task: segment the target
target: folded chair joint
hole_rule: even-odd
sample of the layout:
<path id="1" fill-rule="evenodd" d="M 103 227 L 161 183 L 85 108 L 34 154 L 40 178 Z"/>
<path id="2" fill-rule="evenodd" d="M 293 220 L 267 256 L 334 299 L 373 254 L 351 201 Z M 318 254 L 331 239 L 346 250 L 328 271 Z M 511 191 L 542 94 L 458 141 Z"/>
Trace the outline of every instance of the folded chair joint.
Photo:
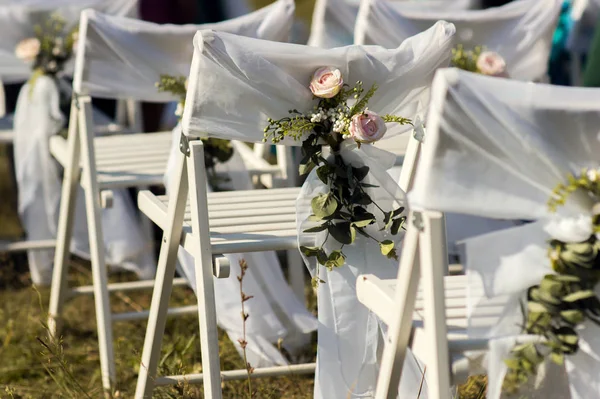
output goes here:
<path id="1" fill-rule="evenodd" d="M 181 134 L 179 147 L 181 152 L 187 157 L 189 157 L 190 153 L 190 149 L 189 145 L 190 141 L 198 140 L 200 139 L 195 138 L 191 138 L 187 136 L 182 132 Z"/>

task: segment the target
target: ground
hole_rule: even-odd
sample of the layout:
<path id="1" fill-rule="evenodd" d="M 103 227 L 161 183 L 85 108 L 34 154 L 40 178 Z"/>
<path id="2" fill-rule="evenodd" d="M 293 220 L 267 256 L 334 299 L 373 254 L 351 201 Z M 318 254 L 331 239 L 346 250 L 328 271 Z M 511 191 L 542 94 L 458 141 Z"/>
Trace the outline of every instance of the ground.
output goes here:
<path id="1" fill-rule="evenodd" d="M 20 254 L 0 254 L 0 398 L 73 398 L 102 398 L 94 309 L 92 297 L 77 297 L 66 304 L 65 325 L 60 343 L 50 343 L 45 324 L 49 293 L 49 289 L 32 287 L 28 277 L 26 257 Z M 161 374 L 201 372 L 197 319 L 194 315 L 169 319 L 167 326 L 160 369 Z M 113 397 L 128 398 L 133 396 L 146 322 L 123 322 L 115 324 L 114 337 L 118 376 L 118 384 Z M 0 145 L 0 239 L 18 238 L 22 233 L 16 212 L 16 193 L 9 155 L 10 147 Z M 313 376 L 293 376 L 253 380 L 254 398 L 266 399 L 271 398 L 307 399 L 313 396 Z M 127 295 L 116 295 L 112 298 L 114 310 L 128 311 L 148 308 L 151 294 L 146 292 Z M 243 362 L 227 337 L 221 331 L 220 346 L 222 369 L 243 368 Z M 155 398 L 191 398 L 202 397 L 202 386 L 183 386 L 155 390 Z M 471 378 L 459 391 L 459 399 L 475 399 L 485 397 L 485 377 Z M 73 259 L 68 284 L 89 284 L 91 280 L 89 264 L 83 260 Z M 224 398 L 249 398 L 247 381 L 223 382 Z M 190 290 L 176 290 L 172 299 L 172 305 L 195 304 L 195 297 Z M 309 23 L 314 0 L 296 0 L 298 16 Z M 307 287 L 307 306 L 316 312 L 315 300 L 311 289 Z M 110 277 L 116 282 L 132 279 L 132 275 L 122 274 Z M 270 0 L 251 0 L 255 7 L 267 4 Z M 314 357 L 314 347 L 307 350 L 307 356 Z"/>

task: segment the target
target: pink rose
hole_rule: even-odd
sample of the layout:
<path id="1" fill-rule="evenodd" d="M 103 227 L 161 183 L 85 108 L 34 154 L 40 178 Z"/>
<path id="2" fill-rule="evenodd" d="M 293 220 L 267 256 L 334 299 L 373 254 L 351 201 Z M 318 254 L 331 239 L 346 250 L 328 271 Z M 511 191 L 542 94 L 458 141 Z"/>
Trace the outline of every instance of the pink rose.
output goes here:
<path id="1" fill-rule="evenodd" d="M 39 53 L 41 45 L 39 40 L 36 38 L 29 38 L 25 39 L 18 43 L 15 50 L 15 55 L 20 59 L 26 62 L 33 62 Z"/>
<path id="2" fill-rule="evenodd" d="M 349 132 L 355 141 L 362 143 L 371 143 L 380 139 L 385 135 L 387 128 L 383 119 L 377 113 L 367 110 L 364 111 L 364 112 L 354 115 L 351 120 L 349 128 Z"/>
<path id="3" fill-rule="evenodd" d="M 508 76 L 505 70 L 506 69 L 506 65 L 504 60 L 498 53 L 494 52 L 487 51 L 481 53 L 477 60 L 477 67 L 480 73 L 486 75 L 498 77 L 508 77 Z"/>
<path id="4" fill-rule="evenodd" d="M 334 67 L 321 67 L 313 74 L 310 85 L 310 90 L 316 97 L 325 98 L 331 98 L 338 94 L 343 85 L 343 81 L 341 71 Z"/>

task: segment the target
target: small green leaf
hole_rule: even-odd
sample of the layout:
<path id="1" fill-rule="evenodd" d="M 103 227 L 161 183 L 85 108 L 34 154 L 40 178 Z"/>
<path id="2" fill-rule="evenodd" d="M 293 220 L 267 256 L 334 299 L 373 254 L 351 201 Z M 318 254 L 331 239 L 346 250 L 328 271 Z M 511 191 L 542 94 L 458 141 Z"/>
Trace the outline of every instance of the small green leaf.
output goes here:
<path id="1" fill-rule="evenodd" d="M 389 240 L 385 240 L 379 243 L 381 252 L 384 256 L 388 256 L 392 250 L 394 250 L 395 243 L 393 241 Z"/>
<path id="2" fill-rule="evenodd" d="M 318 177 L 324 184 L 328 184 L 328 177 L 331 172 L 331 168 L 330 165 L 326 164 L 317 168 L 316 173 Z"/>
<path id="3" fill-rule="evenodd" d="M 364 167 L 356 168 L 352 167 L 353 174 L 356 178 L 358 181 L 362 181 L 368 174 L 369 170 L 369 167 L 367 166 L 362 166 Z"/>
<path id="4" fill-rule="evenodd" d="M 564 354 L 556 352 L 551 352 L 550 357 L 553 362 L 558 365 L 561 366 L 564 364 Z"/>
<path id="5" fill-rule="evenodd" d="M 356 227 L 361 228 L 365 227 L 369 225 L 373 222 L 374 222 L 374 219 L 366 219 L 364 220 L 360 220 L 352 222 L 352 225 Z"/>
<path id="6" fill-rule="evenodd" d="M 314 233 L 326 230 L 327 229 L 327 225 L 325 222 L 324 224 L 310 228 L 304 230 L 303 232 L 306 233 Z"/>
<path id="7" fill-rule="evenodd" d="M 338 204 L 334 197 L 330 193 L 319 195 L 313 198 L 311 202 L 311 206 L 314 214 L 318 217 L 325 218 L 332 215 L 337 210 Z"/>
<path id="8" fill-rule="evenodd" d="M 356 235 L 356 229 L 352 226 L 350 222 L 338 222 L 340 223 L 331 224 L 328 229 L 328 230 L 332 237 L 342 244 L 348 245 L 353 243 L 355 239 Z"/>
<path id="9" fill-rule="evenodd" d="M 583 312 L 579 310 L 572 309 L 570 310 L 560 311 L 560 315 L 564 320 L 573 325 L 576 325 L 583 322 L 585 319 Z"/>
<path id="10" fill-rule="evenodd" d="M 563 297 L 562 300 L 569 303 L 576 302 L 585 299 L 587 299 L 595 297 L 595 295 L 594 291 L 590 290 L 583 290 L 581 291 L 575 292 L 570 294 Z"/>
<path id="11" fill-rule="evenodd" d="M 316 255 L 317 259 L 317 261 L 320 263 L 318 264 L 324 265 L 327 263 L 328 259 L 328 257 L 325 252 L 322 248 L 319 248 L 319 249 Z"/>
<path id="12" fill-rule="evenodd" d="M 310 172 L 316 165 L 314 162 L 310 161 L 306 162 L 308 163 L 300 164 L 299 167 L 299 173 L 301 176 L 306 174 Z"/>
<path id="13" fill-rule="evenodd" d="M 396 236 L 404 224 L 406 219 L 406 217 L 402 217 L 394 220 L 391 227 L 391 234 Z"/>
<path id="14" fill-rule="evenodd" d="M 528 311 L 531 313 L 543 313 L 548 312 L 548 311 L 545 306 L 539 303 L 530 301 L 530 302 L 527 303 Z"/>
<path id="15" fill-rule="evenodd" d="M 344 265 L 346 259 L 342 252 L 338 250 L 339 251 L 333 251 L 329 256 L 329 258 L 325 266 L 331 269 L 334 267 L 340 267 Z"/>
<path id="16" fill-rule="evenodd" d="M 300 246 L 300 250 L 305 256 L 309 257 L 316 256 L 320 248 L 321 247 L 314 247 Z"/>
<path id="17" fill-rule="evenodd" d="M 394 217 L 394 218 L 401 215 L 405 210 L 405 208 L 404 207 L 400 207 L 393 211 L 393 213 L 392 217 Z"/>
<path id="18" fill-rule="evenodd" d="M 361 183 L 360 186 L 364 188 L 377 188 L 381 186 L 365 183 Z"/>

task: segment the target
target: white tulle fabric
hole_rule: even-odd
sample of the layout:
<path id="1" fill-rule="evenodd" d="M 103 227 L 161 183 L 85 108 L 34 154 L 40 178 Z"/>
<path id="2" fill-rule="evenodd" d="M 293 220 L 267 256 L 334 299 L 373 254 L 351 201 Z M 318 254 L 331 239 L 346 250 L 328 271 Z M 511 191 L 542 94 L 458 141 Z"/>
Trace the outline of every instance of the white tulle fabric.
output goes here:
<path id="1" fill-rule="evenodd" d="M 279 0 L 272 4 L 245 16 L 213 24 L 191 25 L 162 25 L 126 18 L 109 17 L 91 10 L 82 13 L 82 19 L 87 21 L 87 34 L 88 40 L 85 47 L 85 75 L 83 65 L 78 64 L 75 76 L 74 88 L 79 93 L 89 94 L 95 97 L 118 98 L 133 98 L 146 101 L 163 102 L 178 100 L 171 94 L 157 91 L 155 85 L 161 74 L 179 75 L 188 76 L 193 52 L 192 40 L 194 33 L 200 29 L 212 29 L 234 33 L 243 36 L 266 38 L 277 41 L 287 41 L 295 8 L 294 0 Z"/>
<path id="2" fill-rule="evenodd" d="M 361 0 L 317 0 L 314 8 L 310 35 L 308 45 L 323 48 L 331 48 L 344 46 L 354 44 L 363 44 L 354 41 L 355 24 L 359 13 L 359 8 L 361 4 Z M 392 1 L 398 3 L 404 8 L 413 9 L 468 9 L 473 8 L 478 2 L 478 0 L 430 0 L 416 1 L 405 0 L 407 1 Z M 403 37 L 396 45 L 389 47 L 390 49 L 396 46 L 407 37 Z"/>
<path id="3" fill-rule="evenodd" d="M 382 0 L 367 0 L 362 3 L 360 12 L 356 22 L 355 42 L 359 44 L 376 44 L 392 48 L 405 39 L 432 26 L 437 20 L 444 20 L 455 24 L 457 31 L 456 42 L 470 48 L 480 45 L 497 52 L 505 59 L 509 76 L 514 79 L 533 81 L 543 78 L 546 74 L 549 54 L 562 0 L 518 0 L 505 5 L 484 10 L 466 10 L 407 7 L 401 2 Z"/>
<path id="4" fill-rule="evenodd" d="M 528 287 L 539 282 L 544 275 L 552 272 L 547 255 L 547 240 L 552 237 L 575 242 L 588 232 L 592 205 L 586 195 L 574 193 L 566 204 L 555 214 L 549 212 L 547 202 L 557 184 L 565 181 L 569 173 L 578 174 L 582 167 L 599 167 L 600 91 L 549 86 L 487 77 L 451 69 L 439 72 L 434 81 L 426 145 L 418 170 L 414 191 L 409 194 L 412 207 L 419 209 L 432 209 L 487 217 L 532 220 L 532 223 L 466 240 L 467 265 L 469 278 L 469 336 L 476 337 L 514 339 L 520 332 L 518 325 L 523 321 L 519 303 Z M 567 357 L 565 368 L 572 398 L 592 398 L 600 396 L 600 383 L 596 377 L 600 372 L 600 344 L 596 327 L 586 322 L 580 332 L 580 349 L 575 355 Z M 511 346 L 493 342 L 490 346 L 489 381 L 488 398 L 498 398 L 506 368 L 503 362 Z M 545 385 L 558 384 L 561 379 L 559 375 Z"/>
<path id="5" fill-rule="evenodd" d="M 268 117 L 276 119 L 287 116 L 290 109 L 309 110 L 315 104 L 308 86 L 311 74 L 320 66 L 334 66 L 340 69 L 345 81 L 351 84 L 362 79 L 366 88 L 377 82 L 380 88 L 370 102 L 369 108 L 381 114 L 391 113 L 411 117 L 424 113 L 429 99 L 429 87 L 435 69 L 448 63 L 454 30 L 451 24 L 440 22 L 429 30 L 406 41 L 397 49 L 389 50 L 374 46 L 352 46 L 327 50 L 299 45 L 272 43 L 208 31 L 199 32 L 194 40 L 195 48 L 183 122 L 184 133 L 193 136 L 203 135 L 257 142 L 261 142 Z M 319 335 L 315 397 L 330 399 L 353 397 L 372 397 L 378 372 L 377 351 L 381 332 L 377 318 L 358 302 L 355 291 L 356 276 L 362 273 L 372 273 L 384 278 L 391 278 L 397 270 L 397 262 L 384 260 L 377 246 L 358 238 L 354 244 L 344 249 L 349 264 L 330 272 L 321 270 L 323 281 L 318 287 Z M 341 150 L 342 157 L 356 166 L 369 165 L 371 182 L 381 187 L 370 192 L 371 196 L 385 205 L 391 203 L 404 204 L 404 194 L 385 170 L 393 164 L 394 155 L 364 144 L 360 149 L 350 143 Z M 312 172 L 308 177 L 297 200 L 297 222 L 301 231 L 307 209 L 305 205 L 315 193 L 324 189 Z M 419 371 L 413 369 L 412 376 L 406 378 L 402 386 L 404 397 L 415 396 L 421 379 Z M 389 125 L 388 135 L 406 132 L 410 127 Z M 302 233 L 298 240 L 302 243 L 315 238 Z M 301 142 L 287 141 L 287 145 L 299 145 Z M 309 264 L 309 268 L 314 274 L 314 265 Z M 417 366 L 411 358 L 410 367 Z"/>
<path id="6" fill-rule="evenodd" d="M 48 141 L 51 136 L 57 134 L 64 127 L 65 121 L 59 109 L 59 85 L 64 89 L 65 82 L 42 76 L 34 84 L 28 83 L 21 89 L 14 116 L 14 154 L 17 183 L 19 191 L 18 204 L 19 215 L 30 240 L 56 239 L 61 186 L 59 169 L 49 152 Z M 65 1 L 34 1 L 13 3 L 0 8 L 0 32 L 6 32 L 7 38 L 0 45 L 0 75 L 10 81 L 24 79 L 26 75 L 31 73 L 30 66 L 17 59 L 14 55 L 16 43 L 22 39 L 33 36 L 34 24 L 41 23 L 52 13 L 62 15 L 70 26 L 75 26 L 83 4 L 116 13 L 131 13 L 137 3 L 130 0 L 92 1 Z M 137 220 L 126 192 L 116 192 L 113 209 L 104 213 L 103 218 L 106 227 L 104 241 L 107 248 L 107 263 L 136 272 L 142 278 L 151 278 L 155 272 L 151 256 L 147 253 L 148 245 L 147 239 L 137 225 Z M 29 250 L 28 255 L 29 265 L 33 282 L 42 285 L 50 284 L 54 250 Z M 89 247 L 82 197 L 77 205 L 77 220 L 71 250 L 82 257 L 89 257 Z"/>
<path id="7" fill-rule="evenodd" d="M 81 12 L 88 7 L 112 15 L 120 15 L 133 17 L 137 16 L 137 8 L 138 0 L 3 0 L 0 4 L 0 47 L 0 76 L 4 84 L 26 81 L 32 72 L 29 64 L 17 58 L 15 54 L 15 48 L 21 40 L 35 36 L 34 27 L 47 19 L 49 15 L 55 13 L 61 16 L 66 20 L 67 28 L 72 28 L 78 24 Z M 65 67 L 67 72 L 72 71 L 72 62 Z"/>

